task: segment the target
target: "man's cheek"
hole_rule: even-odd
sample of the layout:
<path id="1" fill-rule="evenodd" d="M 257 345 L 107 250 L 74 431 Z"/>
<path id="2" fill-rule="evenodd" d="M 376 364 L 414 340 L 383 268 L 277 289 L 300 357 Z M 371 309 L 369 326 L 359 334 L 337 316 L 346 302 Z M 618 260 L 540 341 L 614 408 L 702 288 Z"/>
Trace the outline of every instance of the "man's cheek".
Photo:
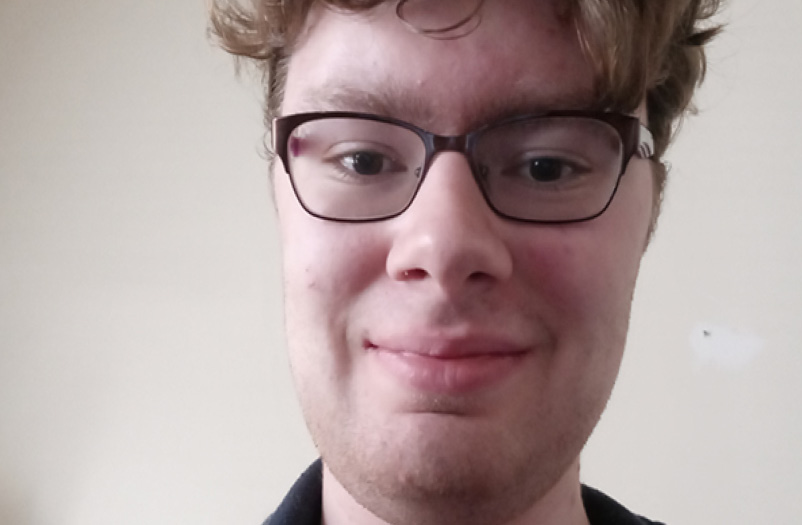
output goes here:
<path id="1" fill-rule="evenodd" d="M 536 316 L 544 321 L 555 336 L 564 342 L 570 340 L 577 344 L 590 345 L 600 337 L 607 339 L 606 333 L 610 330 L 616 333 L 621 330 L 622 319 L 626 320 L 634 282 L 632 271 L 623 271 L 630 263 L 624 260 L 612 260 L 596 243 L 590 242 L 591 248 L 587 244 L 571 243 L 567 239 L 562 243 L 552 243 L 548 246 L 542 246 L 529 256 L 529 271 L 526 278 L 527 286 L 531 291 L 529 297 Z"/>
<path id="2" fill-rule="evenodd" d="M 548 301 L 548 307 L 561 311 L 572 311 L 596 295 L 598 285 L 593 257 L 586 249 L 582 249 L 581 239 L 568 235 L 551 235 L 536 244 L 532 244 L 520 251 L 516 262 L 529 287 L 536 291 L 537 295 Z"/>

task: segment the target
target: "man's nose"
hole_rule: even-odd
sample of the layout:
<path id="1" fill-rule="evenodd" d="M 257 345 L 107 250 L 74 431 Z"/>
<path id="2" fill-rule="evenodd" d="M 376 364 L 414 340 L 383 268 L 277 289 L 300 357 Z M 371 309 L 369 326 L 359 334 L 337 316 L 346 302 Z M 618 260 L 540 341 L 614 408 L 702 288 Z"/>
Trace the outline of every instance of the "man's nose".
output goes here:
<path id="1" fill-rule="evenodd" d="M 431 280 L 448 293 L 454 293 L 470 283 L 482 283 L 505 280 L 512 272 L 512 257 L 503 235 L 506 224 L 488 206 L 464 156 L 454 152 L 442 152 L 435 158 L 413 202 L 407 210 L 393 221 L 393 241 L 387 261 L 387 272 L 394 279 L 401 281 Z"/>

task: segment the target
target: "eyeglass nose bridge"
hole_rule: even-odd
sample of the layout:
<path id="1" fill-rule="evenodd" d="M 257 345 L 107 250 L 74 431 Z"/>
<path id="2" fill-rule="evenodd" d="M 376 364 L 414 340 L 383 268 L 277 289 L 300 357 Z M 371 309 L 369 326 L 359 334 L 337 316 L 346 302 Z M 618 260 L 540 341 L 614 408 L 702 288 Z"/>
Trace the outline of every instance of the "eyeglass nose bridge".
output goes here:
<path id="1" fill-rule="evenodd" d="M 426 155 L 422 173 L 420 174 L 421 182 L 428 172 L 437 155 L 442 152 L 453 152 L 460 153 L 464 155 L 475 178 L 477 177 L 477 169 L 473 157 L 473 133 L 459 135 L 447 136 L 424 132 L 424 141 L 426 149 Z M 480 183 L 480 190 L 482 190 Z"/>
<path id="2" fill-rule="evenodd" d="M 418 130 L 418 134 L 423 138 L 426 151 L 423 166 L 416 174 L 418 181 L 416 188 L 405 210 L 410 206 L 417 196 L 431 167 L 440 152 L 452 152 L 462 154 L 466 159 L 473 181 L 489 209 L 500 215 L 504 216 L 491 201 L 483 180 L 488 169 L 477 162 L 474 157 L 474 144 L 481 131 L 474 131 L 466 134 L 449 136 L 439 135 L 423 130 Z"/>

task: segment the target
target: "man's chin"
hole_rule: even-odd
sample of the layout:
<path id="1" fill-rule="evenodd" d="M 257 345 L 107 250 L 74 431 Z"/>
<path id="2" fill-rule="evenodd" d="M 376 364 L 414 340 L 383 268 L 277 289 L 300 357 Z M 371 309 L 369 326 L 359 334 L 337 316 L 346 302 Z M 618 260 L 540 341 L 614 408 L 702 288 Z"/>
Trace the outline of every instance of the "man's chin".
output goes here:
<path id="1" fill-rule="evenodd" d="M 553 462 L 533 468 L 534 459 L 520 456 L 512 447 L 502 447 L 476 443 L 473 436 L 463 436 L 461 440 L 437 441 L 430 432 L 427 437 L 415 442 L 407 436 L 392 443 L 385 442 L 371 451 L 363 448 L 355 454 L 332 453 L 322 455 L 327 470 L 357 503 L 374 514 L 391 523 L 480 523 L 510 519 L 533 504 L 554 485 L 568 466 Z"/>

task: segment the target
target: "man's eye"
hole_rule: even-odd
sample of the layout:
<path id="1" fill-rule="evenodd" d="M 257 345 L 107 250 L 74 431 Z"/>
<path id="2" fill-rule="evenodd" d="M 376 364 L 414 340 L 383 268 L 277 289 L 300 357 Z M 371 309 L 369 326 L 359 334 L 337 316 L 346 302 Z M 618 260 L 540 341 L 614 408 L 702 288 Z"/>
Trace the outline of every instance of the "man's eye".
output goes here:
<path id="1" fill-rule="evenodd" d="M 571 175 L 576 171 L 572 165 L 562 159 L 545 157 L 529 160 L 527 167 L 528 171 L 527 175 L 533 180 L 537 182 L 554 182 Z"/>
<path id="2" fill-rule="evenodd" d="M 360 175 L 376 175 L 380 174 L 388 168 L 389 160 L 383 155 L 379 153 L 367 151 L 360 151 L 342 157 L 341 162 L 346 168 Z"/>

